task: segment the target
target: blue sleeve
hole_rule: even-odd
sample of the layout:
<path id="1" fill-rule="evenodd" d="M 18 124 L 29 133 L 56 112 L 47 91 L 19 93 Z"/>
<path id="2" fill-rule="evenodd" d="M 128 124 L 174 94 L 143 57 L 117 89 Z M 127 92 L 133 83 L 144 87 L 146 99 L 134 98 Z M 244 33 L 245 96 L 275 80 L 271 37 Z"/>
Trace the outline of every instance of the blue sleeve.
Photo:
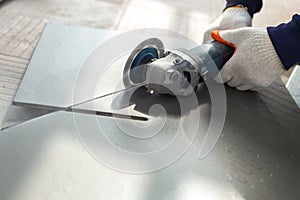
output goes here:
<path id="1" fill-rule="evenodd" d="M 278 25 L 280 26 L 274 27 L 268 27 L 267 29 L 271 40 L 278 55 L 282 62 L 284 66 L 287 70 L 296 64 L 300 64 L 300 15 L 295 14 L 289 23 L 283 24 Z"/>
<path id="2" fill-rule="evenodd" d="M 238 5 L 242 5 L 248 8 L 248 11 L 252 18 L 254 16 L 252 15 L 260 11 L 262 7 L 263 3 L 262 4 L 262 0 L 227 0 L 227 3 L 225 8 L 226 8 Z"/>

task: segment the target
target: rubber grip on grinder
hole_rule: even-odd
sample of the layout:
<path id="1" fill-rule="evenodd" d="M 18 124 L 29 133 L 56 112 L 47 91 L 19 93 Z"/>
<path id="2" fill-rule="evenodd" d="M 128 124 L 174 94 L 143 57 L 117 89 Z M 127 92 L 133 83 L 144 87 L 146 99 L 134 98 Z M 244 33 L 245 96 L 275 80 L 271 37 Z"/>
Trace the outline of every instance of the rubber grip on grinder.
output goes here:
<path id="1" fill-rule="evenodd" d="M 236 50 L 232 47 L 222 43 L 215 40 L 212 41 L 208 42 L 209 43 L 214 46 L 213 47 L 212 50 L 208 52 L 211 57 L 215 62 L 219 70 L 224 66 L 227 61 L 231 58 L 235 51 Z M 220 55 L 214 55 L 218 53 Z"/>
<path id="2" fill-rule="evenodd" d="M 206 75 L 206 78 L 210 78 L 215 76 L 222 68 L 227 61 L 231 58 L 235 51 L 233 47 L 226 45 L 215 40 L 212 40 L 190 50 L 191 51 L 199 57 L 203 62 L 203 66 L 199 66 L 199 71 L 201 71 L 204 66 L 208 71 Z"/>

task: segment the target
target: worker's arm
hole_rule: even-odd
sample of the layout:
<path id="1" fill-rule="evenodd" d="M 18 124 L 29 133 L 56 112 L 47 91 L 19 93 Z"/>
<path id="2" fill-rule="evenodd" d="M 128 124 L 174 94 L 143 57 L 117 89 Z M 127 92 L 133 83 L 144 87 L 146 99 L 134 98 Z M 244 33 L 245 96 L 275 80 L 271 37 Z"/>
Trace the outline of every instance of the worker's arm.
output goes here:
<path id="1" fill-rule="evenodd" d="M 300 64 L 300 15 L 295 14 L 289 23 L 283 24 L 278 25 L 280 26 L 274 27 L 268 27 L 267 29 L 271 40 L 284 66 L 287 70 L 296 64 Z"/>
<path id="2" fill-rule="evenodd" d="M 284 72 L 296 64 L 300 63 L 300 15 L 294 15 L 291 22 L 274 27 L 260 28 L 239 28 L 234 30 L 235 17 L 228 18 L 227 21 L 231 21 L 233 28 L 226 28 L 226 31 L 215 31 L 212 35 L 215 40 L 232 46 L 236 49 L 235 53 L 229 61 L 225 64 L 220 72 L 220 76 L 216 77 L 216 82 L 224 82 L 231 86 L 241 90 L 256 89 L 268 86 Z M 237 8 L 241 7 L 236 5 L 243 5 L 242 7 L 247 7 L 248 14 L 251 16 L 260 10 L 262 6 L 262 0 L 227 0 L 226 8 L 224 12 L 221 16 L 229 9 Z M 225 30 L 220 25 L 220 29 L 216 28 L 218 30 Z"/>
<path id="3" fill-rule="evenodd" d="M 296 64 L 300 63 L 300 15 L 294 15 L 291 22 L 274 27 L 262 28 L 242 28 L 233 30 L 221 31 L 215 31 L 212 35 L 215 40 L 235 47 L 236 51 L 232 57 L 223 67 L 220 73 L 222 80 L 220 78 L 216 78 L 216 82 L 224 82 L 231 86 L 241 90 L 255 89 L 268 86 L 284 72 Z"/>
<path id="4" fill-rule="evenodd" d="M 274 27 L 262 28 L 254 28 L 250 27 L 224 31 L 214 31 L 212 35 L 215 40 L 232 46 L 237 50 L 233 56 L 223 67 L 220 73 L 222 79 L 221 81 L 220 77 L 215 80 L 218 82 L 224 82 L 231 86 L 241 90 L 256 89 L 268 86 L 284 72 L 296 64 L 300 63 L 300 15 L 294 15 L 291 22 Z"/>
<path id="5" fill-rule="evenodd" d="M 252 26 L 252 20 L 253 14 L 259 12 L 262 7 L 262 0 L 227 0 L 227 2 L 224 10 L 222 14 L 211 24 L 207 30 L 204 35 L 203 42 L 206 42 L 212 39 L 211 36 L 211 32 L 215 30 L 227 30 L 245 27 L 249 27 Z"/>
<path id="6" fill-rule="evenodd" d="M 287 70 L 296 64 L 300 62 L 300 15 L 294 15 L 290 23 L 280 25 L 276 27 L 268 27 L 267 29 L 268 33 L 278 55 L 282 62 L 284 66 Z M 238 8 L 238 4 L 243 6 L 246 7 L 248 12 L 251 17 L 256 13 L 260 11 L 262 7 L 262 0 L 227 0 L 224 13 L 228 10 L 234 8 Z M 231 15 L 226 17 L 227 24 L 231 24 L 231 26 L 225 27 L 220 26 L 211 28 L 217 30 L 226 30 L 243 27 L 243 24 L 238 24 L 234 22 L 236 22 L 235 15 Z M 214 31 L 213 30 L 209 30 L 208 32 Z M 210 33 L 206 33 L 207 36 Z"/>
<path id="7" fill-rule="evenodd" d="M 269 86 L 275 79 L 285 72 L 285 69 L 273 45 L 266 28 L 259 28 L 247 27 L 233 30 L 219 31 L 215 31 L 212 33 L 212 37 L 219 42 L 232 46 L 236 49 L 235 53 L 223 67 L 220 72 L 221 77 L 219 75 L 214 79 L 220 83 L 227 83 L 230 87 L 235 87 L 240 90 L 256 90 L 260 88 Z"/>

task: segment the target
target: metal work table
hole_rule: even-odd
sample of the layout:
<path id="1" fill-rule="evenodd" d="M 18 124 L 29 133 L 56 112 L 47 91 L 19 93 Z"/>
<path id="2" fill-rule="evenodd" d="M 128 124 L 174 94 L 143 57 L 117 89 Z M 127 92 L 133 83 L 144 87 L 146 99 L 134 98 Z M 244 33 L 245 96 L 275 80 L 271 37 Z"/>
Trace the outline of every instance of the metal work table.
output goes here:
<path id="1" fill-rule="evenodd" d="M 226 87 L 227 109 L 224 127 L 217 143 L 209 154 L 203 158 L 199 155 L 199 149 L 205 137 L 205 132 L 211 119 L 211 101 L 209 92 L 205 85 L 197 90 L 198 108 L 192 108 L 181 116 L 176 109 L 177 102 L 175 98 L 148 94 L 142 87 L 132 93 L 129 102 L 131 107 L 118 109 L 121 112 L 150 117 L 148 121 L 135 121 L 128 119 L 118 119 L 60 111 L 56 112 L 47 111 L 23 113 L 31 109 L 15 106 L 7 115 L 5 126 L 9 126 L 19 122 L 23 123 L 2 131 L 0 137 L 0 199 L 86 199 L 210 199 L 273 199 L 297 199 L 299 195 L 300 175 L 300 123 L 300 111 L 281 82 L 277 81 L 270 87 L 259 92 L 242 92 Z M 46 28 L 39 42 L 15 99 L 17 104 L 37 107 L 41 105 L 65 107 L 93 96 L 88 95 L 106 95 L 114 89 L 123 89 L 122 85 L 111 86 L 104 90 L 100 87 L 78 99 L 70 94 L 71 83 L 65 80 L 74 80 L 83 62 L 96 47 L 107 38 L 112 37 L 115 33 L 93 29 L 49 24 Z M 172 149 L 178 157 L 171 158 L 158 154 L 145 160 L 132 156 L 127 156 L 121 151 L 112 150 L 104 140 L 108 138 L 117 146 L 130 152 L 149 152 L 161 147 L 173 138 L 176 131 L 178 131 L 178 141 L 189 146 L 180 156 L 176 148 Z M 158 125 L 165 118 L 166 122 L 159 134 L 149 138 L 149 143 L 125 135 L 120 126 L 134 123 L 141 128 L 139 133 L 147 135 L 147 126 Z M 112 110 L 116 110 L 112 105 L 118 105 L 119 95 L 100 98 L 92 105 L 87 104 L 82 107 Z M 162 37 L 169 48 L 180 46 L 190 47 L 194 45 L 181 39 Z M 160 116 L 160 110 L 148 113 L 150 107 L 158 104 L 164 105 L 167 117 Z M 116 62 L 108 73 L 117 77 L 120 72 L 115 66 L 121 67 L 122 59 Z M 200 120 L 198 124 L 196 138 L 189 134 L 195 126 L 196 117 L 200 114 Z M 157 168 L 164 162 L 163 168 L 155 171 L 147 170 Z M 103 83 L 111 81 L 112 77 L 107 77 Z M 101 150 L 96 154 L 90 147 Z M 184 119 L 183 128 L 177 125 Z M 136 39 L 148 38 L 148 34 Z M 91 82 L 79 82 L 87 86 Z M 87 140 L 92 145 L 87 148 Z M 99 125 L 96 130 L 94 122 Z M 142 168 L 146 173 L 140 173 Z M 88 38 L 85 42 L 81 38 Z"/>

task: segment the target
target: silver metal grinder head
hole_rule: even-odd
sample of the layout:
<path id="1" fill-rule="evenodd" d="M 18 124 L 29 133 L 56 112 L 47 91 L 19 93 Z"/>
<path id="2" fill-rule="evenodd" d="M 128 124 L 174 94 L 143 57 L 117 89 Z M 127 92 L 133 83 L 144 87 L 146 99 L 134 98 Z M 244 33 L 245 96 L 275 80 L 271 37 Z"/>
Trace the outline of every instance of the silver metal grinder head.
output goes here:
<path id="1" fill-rule="evenodd" d="M 150 90 L 154 90 L 156 92 L 160 94 L 167 94 L 185 96 L 190 95 L 199 82 L 199 74 L 196 68 L 183 56 L 178 55 L 178 53 L 165 51 L 163 44 L 159 39 L 155 38 L 151 38 L 143 42 L 132 52 L 127 61 L 123 73 L 124 76 L 123 81 L 125 86 L 128 87 L 136 86 L 142 84 Z"/>

